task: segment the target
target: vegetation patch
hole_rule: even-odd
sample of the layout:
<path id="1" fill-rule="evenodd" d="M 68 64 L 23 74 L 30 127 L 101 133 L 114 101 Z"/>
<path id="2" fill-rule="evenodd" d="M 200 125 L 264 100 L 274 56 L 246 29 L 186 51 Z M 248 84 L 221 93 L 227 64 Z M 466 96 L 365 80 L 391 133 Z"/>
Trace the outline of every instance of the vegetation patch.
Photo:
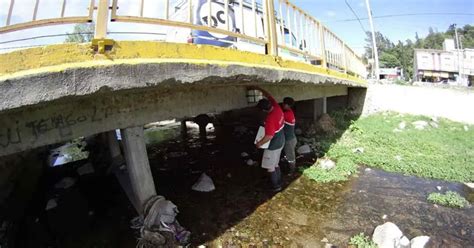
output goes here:
<path id="1" fill-rule="evenodd" d="M 367 236 L 363 233 L 360 233 L 350 238 L 349 245 L 359 248 L 377 248 L 377 245 Z"/>
<path id="2" fill-rule="evenodd" d="M 347 180 L 349 176 L 357 172 L 357 165 L 351 161 L 347 158 L 344 157 L 336 161 L 336 166 L 333 168 L 328 170 L 322 168 L 316 164 L 310 167 L 303 170 L 303 174 L 310 179 L 319 182 L 323 183 L 343 181 Z"/>
<path id="3" fill-rule="evenodd" d="M 444 194 L 438 193 L 436 192 L 429 194 L 428 198 L 427 198 L 429 202 L 445 206 L 456 208 L 462 208 L 466 207 L 470 204 L 469 203 L 466 199 L 456 192 L 451 191 L 448 191 Z"/>
<path id="4" fill-rule="evenodd" d="M 312 166 L 304 170 L 304 175 L 319 182 L 327 182 L 343 180 L 356 171 L 357 165 L 363 165 L 382 169 L 387 171 L 430 178 L 461 182 L 474 182 L 474 138 L 474 127 L 440 118 L 435 120 L 425 116 L 417 116 L 387 112 L 373 115 L 355 120 L 348 111 L 330 113 L 331 117 L 335 120 L 337 129 L 335 133 L 325 134 L 318 133 L 309 138 L 316 141 L 311 146 L 315 148 L 317 157 L 327 157 L 337 161 L 336 167 L 328 171 Z M 424 123 L 424 127 L 420 128 L 420 122 Z"/>

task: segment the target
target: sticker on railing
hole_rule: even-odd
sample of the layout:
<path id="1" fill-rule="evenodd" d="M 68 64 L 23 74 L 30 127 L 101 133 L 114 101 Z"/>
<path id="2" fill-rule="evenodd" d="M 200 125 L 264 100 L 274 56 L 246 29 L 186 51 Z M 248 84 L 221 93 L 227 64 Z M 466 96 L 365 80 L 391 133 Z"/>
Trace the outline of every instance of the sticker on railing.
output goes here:
<path id="1" fill-rule="evenodd" d="M 211 15 L 209 18 L 209 4 L 207 0 L 198 0 L 193 2 L 198 4 L 194 4 L 194 14 L 195 12 L 194 24 L 199 25 L 208 26 L 209 20 L 211 23 L 211 27 L 219 29 L 226 30 L 227 28 L 226 20 L 228 19 L 229 23 L 229 31 L 236 31 L 235 21 L 235 17 L 233 8 L 229 4 L 228 9 L 228 18 L 226 18 L 225 13 L 225 5 L 223 2 L 211 1 Z M 197 30 L 193 30 L 192 33 L 193 39 L 193 43 L 198 44 L 205 44 L 228 47 L 228 46 L 232 45 L 232 42 L 235 42 L 235 38 L 222 33 L 203 31 Z"/>

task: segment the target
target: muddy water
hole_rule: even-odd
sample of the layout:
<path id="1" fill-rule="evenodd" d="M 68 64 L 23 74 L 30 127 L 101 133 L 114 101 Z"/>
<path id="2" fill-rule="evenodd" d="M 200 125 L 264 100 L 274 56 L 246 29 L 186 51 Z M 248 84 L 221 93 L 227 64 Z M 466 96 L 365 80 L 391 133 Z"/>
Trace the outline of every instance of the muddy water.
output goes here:
<path id="1" fill-rule="evenodd" d="M 371 235 L 376 226 L 387 221 L 395 222 L 409 239 L 419 235 L 427 235 L 432 237 L 432 247 L 474 247 L 474 208 L 462 209 L 452 209 L 427 203 L 426 198 L 429 193 L 437 191 L 436 186 L 441 186 L 443 191 L 450 189 L 464 194 L 462 185 L 454 183 L 410 177 L 376 170 L 361 170 L 357 177 L 343 183 L 318 184 L 299 175 L 285 176 L 285 189 L 276 195 L 268 190 L 267 174 L 257 166 L 246 165 L 246 158 L 240 156 L 240 152 L 247 152 L 254 161 L 259 159 L 262 153 L 254 148 L 251 141 L 252 135 L 237 136 L 231 132 L 217 130 L 216 133 L 211 133 L 207 141 L 198 140 L 196 131 L 191 132 L 187 139 L 179 139 L 149 145 L 149 156 L 158 192 L 171 200 L 179 207 L 180 213 L 178 217 L 181 223 L 193 233 L 193 246 L 202 244 L 212 247 L 324 247 L 326 239 L 329 243 L 345 248 L 350 237 L 361 232 Z M 217 189 L 210 193 L 192 192 L 191 187 L 203 171 L 207 173 L 214 181 Z M 299 159 L 299 165 L 306 162 L 312 158 Z"/>

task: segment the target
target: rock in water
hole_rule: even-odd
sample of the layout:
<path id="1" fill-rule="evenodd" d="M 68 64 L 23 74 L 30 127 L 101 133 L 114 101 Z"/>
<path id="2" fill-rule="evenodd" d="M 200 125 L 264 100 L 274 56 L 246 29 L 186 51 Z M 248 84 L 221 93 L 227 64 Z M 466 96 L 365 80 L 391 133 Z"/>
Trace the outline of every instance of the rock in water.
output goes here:
<path id="1" fill-rule="evenodd" d="M 318 166 L 322 168 L 322 169 L 329 170 L 335 167 L 336 165 L 336 163 L 330 159 L 328 158 L 323 158 L 318 160 Z"/>
<path id="2" fill-rule="evenodd" d="M 244 158 L 249 156 L 249 154 L 245 152 L 242 152 L 241 154 L 241 158 L 242 156 Z"/>
<path id="3" fill-rule="evenodd" d="M 414 238 L 410 241 L 411 247 L 412 248 L 424 248 L 427 243 L 429 242 L 430 238 L 429 236 L 419 236 Z"/>
<path id="4" fill-rule="evenodd" d="M 399 247 L 400 243 L 400 239 L 402 238 L 403 234 L 401 231 L 394 223 L 390 222 L 387 222 L 382 225 L 377 226 L 374 231 L 372 238 L 373 242 L 377 244 L 379 248 L 390 248 Z"/>
<path id="5" fill-rule="evenodd" d="M 202 173 L 200 177 L 197 181 L 192 187 L 192 191 L 193 190 L 201 192 L 210 192 L 216 189 L 212 180 L 209 176 L 204 173 Z"/>
<path id="6" fill-rule="evenodd" d="M 410 248 L 411 244 L 410 245 L 410 240 L 405 236 L 403 236 L 400 240 L 400 246 L 398 247 L 403 248 Z"/>
<path id="7" fill-rule="evenodd" d="M 301 146 L 297 149 L 297 153 L 300 154 L 306 154 L 311 153 L 311 149 L 309 145 L 306 144 Z"/>

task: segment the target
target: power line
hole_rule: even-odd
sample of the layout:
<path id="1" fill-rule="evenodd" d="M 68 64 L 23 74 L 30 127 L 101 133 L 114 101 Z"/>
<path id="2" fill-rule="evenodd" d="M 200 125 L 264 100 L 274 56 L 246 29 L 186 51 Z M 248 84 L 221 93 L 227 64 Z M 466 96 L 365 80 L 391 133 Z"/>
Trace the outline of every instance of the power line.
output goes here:
<path id="1" fill-rule="evenodd" d="M 368 33 L 367 32 L 362 23 L 361 20 L 357 14 L 348 2 L 349 1 L 345 0 L 345 2 L 349 9 L 350 9 L 357 19 L 361 27 L 364 32 L 364 33 Z"/>
<path id="2" fill-rule="evenodd" d="M 464 13 L 444 12 L 434 12 L 430 13 L 414 13 L 394 14 L 382 15 L 378 16 L 374 16 L 371 18 L 375 19 L 379 19 L 396 17 L 411 16 L 422 16 L 443 15 L 447 15 L 468 16 L 474 16 L 474 14 L 472 13 Z M 364 18 L 348 19 L 344 19 L 331 21 L 327 21 L 326 23 L 337 22 L 350 22 L 355 21 L 368 20 L 368 17 L 362 17 Z M 346 4 L 347 2 L 347 0 L 346 0 Z"/>

